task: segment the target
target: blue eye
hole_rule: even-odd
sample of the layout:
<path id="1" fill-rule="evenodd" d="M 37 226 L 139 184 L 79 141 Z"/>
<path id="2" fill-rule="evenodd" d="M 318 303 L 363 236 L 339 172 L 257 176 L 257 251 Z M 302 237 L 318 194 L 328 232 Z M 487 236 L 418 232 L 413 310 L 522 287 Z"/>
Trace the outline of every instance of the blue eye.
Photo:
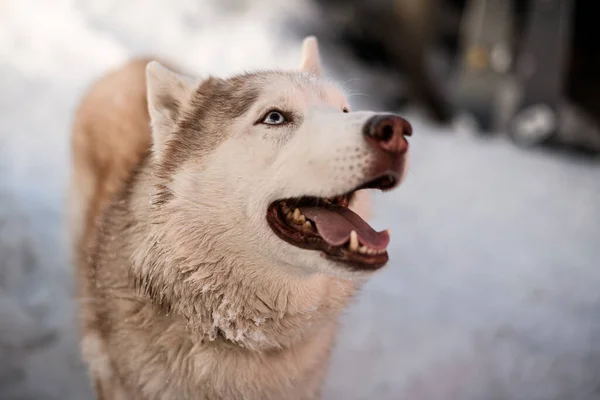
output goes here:
<path id="1" fill-rule="evenodd" d="M 280 125 L 286 122 L 288 122 L 287 121 L 285 117 L 281 112 L 277 111 L 270 111 L 265 117 L 262 122 L 265 124 L 272 125 Z"/>

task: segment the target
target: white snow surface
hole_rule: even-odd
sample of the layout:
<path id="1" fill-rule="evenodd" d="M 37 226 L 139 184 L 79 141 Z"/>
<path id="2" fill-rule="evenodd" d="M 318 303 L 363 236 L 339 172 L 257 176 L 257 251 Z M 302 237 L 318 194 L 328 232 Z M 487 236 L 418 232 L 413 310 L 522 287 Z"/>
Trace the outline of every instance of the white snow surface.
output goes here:
<path id="1" fill-rule="evenodd" d="M 539 151 L 524 151 L 501 139 L 484 140 L 461 136 L 415 117 L 411 171 L 404 186 L 392 194 L 376 196 L 375 228 L 392 227 L 391 264 L 373 278 L 343 318 L 343 329 L 334 353 L 324 395 L 326 399 L 390 399 L 531 400 L 600 399 L 600 169 L 599 162 Z M 73 280 L 64 240 L 65 188 L 70 166 L 68 140 L 74 107 L 91 80 L 134 55 L 155 54 L 168 57 L 195 73 L 225 75 L 251 68 L 295 67 L 301 38 L 289 31 L 288 17 L 311 19 L 316 14 L 305 2 L 265 0 L 239 1 L 197 0 L 151 1 L 135 0 L 1 0 L 0 9 L 0 399 L 46 399 L 81 400 L 93 398 L 78 352 L 74 319 Z M 366 71 L 338 52 L 325 57 L 330 75 L 339 79 L 365 78 Z M 368 92 L 359 106 L 375 105 L 378 94 Z M 366 91 L 359 81 L 352 82 L 359 90 Z"/>

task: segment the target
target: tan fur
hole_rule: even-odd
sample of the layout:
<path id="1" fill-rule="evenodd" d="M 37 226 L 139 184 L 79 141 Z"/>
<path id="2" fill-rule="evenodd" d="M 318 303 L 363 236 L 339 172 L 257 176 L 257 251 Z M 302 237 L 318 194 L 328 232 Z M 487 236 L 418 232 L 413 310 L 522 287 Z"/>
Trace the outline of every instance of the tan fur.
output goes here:
<path id="1" fill-rule="evenodd" d="M 89 236 L 94 228 L 94 220 L 130 173 L 150 144 L 150 125 L 147 107 L 145 69 L 150 60 L 142 59 L 133 61 L 124 67 L 103 77 L 94 84 L 82 101 L 76 113 L 71 143 L 73 160 L 70 213 L 72 233 L 76 241 L 80 241 Z"/>
<path id="2" fill-rule="evenodd" d="M 222 145 L 226 136 L 198 139 L 202 132 L 221 132 L 230 128 L 217 122 L 220 111 L 234 115 L 248 113 L 256 96 L 253 84 L 287 75 L 249 75 L 225 81 L 207 79 L 193 92 L 158 66 L 147 67 L 151 99 L 147 99 L 145 72 L 147 60 L 135 61 L 97 81 L 84 98 L 76 116 L 72 142 L 73 162 L 71 226 L 75 249 L 83 353 L 100 399 L 318 399 L 337 328 L 337 318 L 362 282 L 362 277 L 299 271 L 271 266 L 235 244 L 244 239 L 242 231 L 220 231 L 219 204 L 213 203 L 214 216 L 200 207 L 198 192 L 207 189 L 219 201 L 227 201 L 226 192 L 236 188 L 216 176 L 210 186 L 198 190 L 194 185 L 209 159 L 218 166 L 231 145 Z M 340 109 L 346 105 L 335 95 L 326 95 L 327 101 Z M 316 59 L 302 61 L 313 70 L 321 70 Z M 355 207 L 366 213 L 364 193 Z M 151 131 L 147 102 L 153 115 Z M 244 205 L 232 203 L 231 208 L 240 208 Z M 260 214 L 254 225 L 265 219 Z"/>

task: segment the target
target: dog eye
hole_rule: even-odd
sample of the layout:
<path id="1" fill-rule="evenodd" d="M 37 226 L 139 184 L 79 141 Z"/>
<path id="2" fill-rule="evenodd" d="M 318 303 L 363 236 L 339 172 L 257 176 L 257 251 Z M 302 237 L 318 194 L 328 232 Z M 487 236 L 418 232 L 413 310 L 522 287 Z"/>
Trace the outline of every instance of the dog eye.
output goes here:
<path id="1" fill-rule="evenodd" d="M 281 112 L 277 111 L 271 111 L 267 113 L 262 122 L 265 124 L 272 125 L 280 125 L 288 121 L 286 119 L 285 117 Z"/>
<path id="2" fill-rule="evenodd" d="M 348 107 L 345 107 L 341 110 L 345 113 L 348 113 L 349 111 Z"/>

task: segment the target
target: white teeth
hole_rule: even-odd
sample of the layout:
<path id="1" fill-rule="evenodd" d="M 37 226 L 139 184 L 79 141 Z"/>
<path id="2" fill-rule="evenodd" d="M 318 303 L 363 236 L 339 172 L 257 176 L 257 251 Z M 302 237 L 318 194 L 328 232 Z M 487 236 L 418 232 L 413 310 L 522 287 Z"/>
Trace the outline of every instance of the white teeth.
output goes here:
<path id="1" fill-rule="evenodd" d="M 388 233 L 388 236 L 391 236 L 391 229 L 388 228 L 386 232 Z"/>
<path id="2" fill-rule="evenodd" d="M 349 247 L 350 251 L 356 252 L 359 248 L 359 243 L 357 233 L 355 230 L 352 230 L 350 234 L 350 238 Z"/>
<path id="3" fill-rule="evenodd" d="M 360 245 L 358 238 L 357 232 L 353 229 L 350 234 L 350 240 L 348 246 L 349 250 L 353 252 L 358 252 L 359 254 L 368 255 L 382 254 L 386 251 L 385 249 L 381 250 L 372 249 L 364 245 Z"/>
<path id="4" fill-rule="evenodd" d="M 310 221 L 306 221 L 303 226 L 304 229 L 307 230 L 312 230 L 312 225 Z"/>
<path id="5" fill-rule="evenodd" d="M 362 245 L 358 247 L 358 253 L 363 254 L 370 255 L 381 254 L 385 253 L 386 250 L 385 249 L 381 250 L 372 249 L 364 245 Z"/>

